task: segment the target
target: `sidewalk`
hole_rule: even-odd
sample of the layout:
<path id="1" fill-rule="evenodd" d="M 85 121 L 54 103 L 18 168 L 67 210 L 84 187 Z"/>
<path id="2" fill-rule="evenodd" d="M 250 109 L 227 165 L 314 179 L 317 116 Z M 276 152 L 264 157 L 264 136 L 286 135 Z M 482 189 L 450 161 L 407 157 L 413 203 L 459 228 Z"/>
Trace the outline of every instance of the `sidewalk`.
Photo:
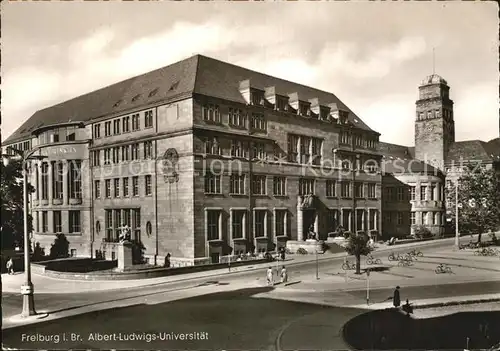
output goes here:
<path id="1" fill-rule="evenodd" d="M 92 291 L 103 291 L 155 285 L 192 280 L 259 270 L 263 270 L 270 266 L 273 267 L 278 262 L 267 262 L 258 264 L 220 269 L 194 273 L 188 273 L 180 275 L 133 280 L 95 281 L 60 279 L 32 273 L 32 281 L 35 287 L 35 293 L 70 293 Z M 402 251 L 415 247 L 423 247 L 441 245 L 449 242 L 450 244 L 454 242 L 454 238 L 442 239 L 391 246 L 383 244 L 379 244 L 375 252 Z M 14 275 L 2 274 L 2 291 L 5 293 L 20 293 L 20 287 L 24 282 L 24 274 L 20 272 Z M 316 255 L 288 255 L 284 264 L 288 267 L 316 261 Z M 328 252 L 317 256 L 319 262 L 343 258 L 347 256 L 344 252 L 332 254 Z M 279 264 L 283 264 L 282 260 Z"/>

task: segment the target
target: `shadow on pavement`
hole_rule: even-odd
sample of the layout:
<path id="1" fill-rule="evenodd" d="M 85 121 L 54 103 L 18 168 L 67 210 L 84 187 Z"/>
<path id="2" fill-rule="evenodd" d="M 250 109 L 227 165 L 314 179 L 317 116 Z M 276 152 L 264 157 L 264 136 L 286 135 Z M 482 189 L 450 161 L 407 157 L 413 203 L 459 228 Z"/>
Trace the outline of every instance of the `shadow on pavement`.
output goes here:
<path id="1" fill-rule="evenodd" d="M 469 349 L 481 349 L 488 348 L 500 341 L 500 312 L 496 311 L 486 312 L 462 312 L 439 317 L 424 319 L 415 319 L 410 316 L 406 316 L 396 309 L 385 309 L 365 313 L 355 317 L 344 325 L 343 334 L 345 341 L 357 350 L 373 349 L 377 350 L 410 349 L 432 350 L 445 349 L 450 350 Z"/>
<path id="2" fill-rule="evenodd" d="M 363 310 L 328 307 L 311 304 L 252 296 L 272 291 L 273 287 L 258 287 L 210 294 L 174 301 L 157 303 L 152 299 L 150 304 L 139 304 L 126 307 L 113 308 L 49 321 L 3 330 L 3 342 L 5 346 L 23 349 L 163 349 L 206 350 L 216 349 L 255 350 L 264 350 L 275 344 L 281 329 L 291 321 L 300 320 L 304 317 L 324 312 L 325 318 L 322 322 L 328 326 L 331 320 L 337 321 L 348 309 L 351 316 L 364 312 Z M 317 337 L 308 332 L 292 334 L 291 338 L 297 337 L 302 341 L 312 345 Z M 340 349 L 344 345 L 341 339 L 342 345 L 336 345 L 329 342 L 314 349 Z M 59 340 L 47 340 L 43 338 L 59 335 Z M 26 340 L 26 334 L 39 339 Z M 182 332 L 185 340 L 176 339 Z M 335 331 L 337 341 L 339 336 L 337 327 Z M 200 338 L 204 334 L 209 338 Z"/>

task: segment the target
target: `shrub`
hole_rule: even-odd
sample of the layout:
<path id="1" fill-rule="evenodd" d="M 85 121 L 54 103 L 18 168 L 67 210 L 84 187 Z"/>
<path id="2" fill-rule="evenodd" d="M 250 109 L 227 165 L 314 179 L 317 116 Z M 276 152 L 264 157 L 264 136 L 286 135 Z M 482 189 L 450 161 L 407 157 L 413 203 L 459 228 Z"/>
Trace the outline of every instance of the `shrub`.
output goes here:
<path id="1" fill-rule="evenodd" d="M 350 237 L 352 234 L 350 231 L 347 231 L 343 232 L 344 239 L 345 237 L 346 239 Z"/>
<path id="2" fill-rule="evenodd" d="M 296 253 L 299 254 L 303 255 L 308 254 L 307 250 L 303 248 L 299 248 Z"/>
<path id="3" fill-rule="evenodd" d="M 500 244 L 500 240 L 497 238 L 495 233 L 494 232 L 490 232 L 492 233 L 489 233 L 490 238 L 492 242 L 494 245 L 498 245 Z"/>
<path id="4" fill-rule="evenodd" d="M 50 258 L 54 259 L 59 258 L 65 258 L 69 257 L 69 242 L 64 234 L 56 234 L 56 237 L 50 249 Z"/>
<path id="5" fill-rule="evenodd" d="M 41 247 L 39 242 L 37 242 L 33 251 L 32 261 L 34 262 L 41 261 L 45 258 L 45 252 L 44 248 Z"/>
<path id="6" fill-rule="evenodd" d="M 285 253 L 288 254 L 293 254 L 293 253 L 289 248 L 285 248 Z"/>
<path id="7" fill-rule="evenodd" d="M 414 234 L 418 239 L 429 238 L 433 236 L 430 230 L 430 229 L 423 225 L 419 225 L 414 227 Z"/>
<path id="8" fill-rule="evenodd" d="M 328 232 L 328 237 L 332 237 L 333 238 L 339 236 L 339 232 L 330 232 L 329 234 Z"/>

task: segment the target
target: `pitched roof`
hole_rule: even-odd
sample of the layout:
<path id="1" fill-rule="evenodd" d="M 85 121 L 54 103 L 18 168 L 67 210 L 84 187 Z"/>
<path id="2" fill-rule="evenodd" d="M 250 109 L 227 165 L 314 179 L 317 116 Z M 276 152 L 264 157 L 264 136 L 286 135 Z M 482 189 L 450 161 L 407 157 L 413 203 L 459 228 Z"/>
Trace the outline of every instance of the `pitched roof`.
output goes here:
<path id="1" fill-rule="evenodd" d="M 485 161 L 490 162 L 499 160 L 498 156 L 500 156 L 500 144 L 499 139 L 494 139 L 489 142 L 480 141 L 480 140 L 461 141 L 451 144 L 447 156 L 446 162 L 458 162 L 462 160 Z"/>
<path id="2" fill-rule="evenodd" d="M 245 103 L 244 99 L 239 90 L 240 81 L 250 79 L 252 87 L 263 89 L 275 85 L 277 94 L 288 95 L 297 91 L 303 100 L 318 98 L 325 105 L 337 103 L 340 108 L 350 111 L 350 122 L 361 129 L 372 131 L 367 125 L 333 94 L 270 76 L 211 58 L 200 55 L 196 55 L 165 67 L 117 83 L 38 111 L 33 115 L 10 136 L 2 143 L 9 143 L 28 137 L 33 130 L 46 125 L 75 121 L 85 122 L 112 114 L 129 111 L 142 106 L 169 100 L 181 95 L 195 93 L 222 98 L 226 100 Z"/>
<path id="3" fill-rule="evenodd" d="M 270 87 L 275 87 L 275 93 L 284 96 L 288 96 L 294 93 L 298 93 L 300 100 L 306 101 L 316 98 L 325 106 L 336 103 L 338 107 L 349 112 L 349 120 L 351 124 L 359 128 L 369 131 L 374 131 L 368 126 L 334 94 L 303 85 L 278 78 L 208 57 L 200 56 L 199 67 L 196 82 L 195 92 L 200 94 L 217 97 L 234 102 L 246 103 L 239 90 L 239 82 L 249 79 L 251 87 L 263 90 Z"/>
<path id="4" fill-rule="evenodd" d="M 412 159 L 413 157 L 411 152 L 410 151 L 412 148 L 405 146 L 394 144 L 382 142 L 380 142 L 379 141 L 377 151 L 388 158 L 393 157 L 393 158 Z"/>
<path id="5" fill-rule="evenodd" d="M 394 158 L 386 158 L 388 157 L 382 159 L 381 169 L 382 167 L 382 173 L 389 173 L 394 175 L 413 174 L 423 174 L 442 175 L 442 172 L 438 169 L 434 167 L 429 164 L 419 160 L 414 159 Z"/>

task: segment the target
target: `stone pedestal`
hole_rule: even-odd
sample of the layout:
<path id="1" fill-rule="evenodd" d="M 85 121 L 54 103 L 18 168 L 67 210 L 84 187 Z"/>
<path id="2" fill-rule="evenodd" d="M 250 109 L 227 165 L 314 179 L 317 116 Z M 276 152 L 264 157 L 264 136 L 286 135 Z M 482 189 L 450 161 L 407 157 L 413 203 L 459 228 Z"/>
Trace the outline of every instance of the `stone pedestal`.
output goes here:
<path id="1" fill-rule="evenodd" d="M 299 248 L 302 248 L 306 250 L 308 254 L 315 254 L 316 252 L 320 253 L 324 253 L 323 248 L 323 241 L 318 241 L 313 239 L 309 239 L 305 241 L 295 241 L 291 240 L 287 241 L 286 246 L 291 252 L 296 253 Z"/>
<path id="2" fill-rule="evenodd" d="M 117 251 L 118 257 L 118 264 L 117 268 L 119 271 L 123 271 L 133 266 L 132 245 L 132 243 L 128 242 L 123 242 L 119 244 L 117 248 L 118 252 Z"/>

